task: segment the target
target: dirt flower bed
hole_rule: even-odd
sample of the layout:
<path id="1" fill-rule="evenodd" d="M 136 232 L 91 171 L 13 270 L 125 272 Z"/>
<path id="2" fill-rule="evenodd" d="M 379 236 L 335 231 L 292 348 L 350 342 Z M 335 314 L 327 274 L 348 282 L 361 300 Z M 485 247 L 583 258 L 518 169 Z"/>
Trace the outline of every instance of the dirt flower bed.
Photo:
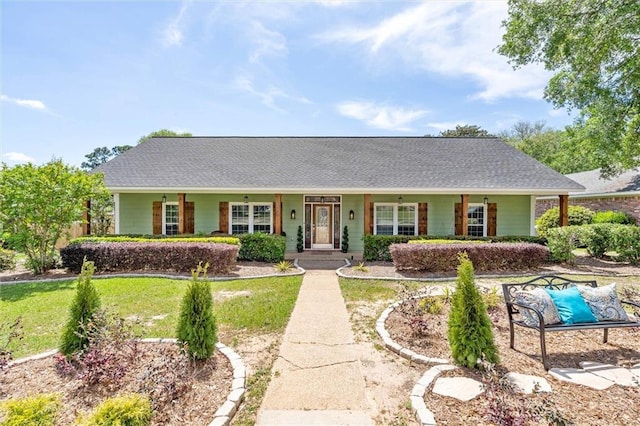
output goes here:
<path id="1" fill-rule="evenodd" d="M 587 387 L 558 381 L 544 370 L 541 360 L 538 332 L 517 326 L 515 337 L 515 350 L 509 349 L 509 334 L 507 314 L 500 299 L 494 308 L 489 309 L 495 340 L 501 360 L 496 369 L 497 376 L 490 380 L 488 375 L 466 369 L 459 369 L 445 373 L 439 377 L 466 376 L 483 382 L 497 392 L 488 392 L 468 403 L 430 393 L 430 387 L 425 394 L 425 405 L 433 412 L 438 423 L 450 425 L 529 424 L 564 424 L 559 420 L 569 420 L 577 425 L 635 425 L 640 417 L 640 388 L 615 385 L 603 391 L 598 391 Z M 553 367 L 570 367 L 579 368 L 579 361 L 593 361 L 628 367 L 640 363 L 640 329 L 611 329 L 609 333 L 609 344 L 601 344 L 602 330 L 573 331 L 547 334 L 547 348 L 550 362 Z M 386 327 L 392 338 L 401 345 L 426 356 L 450 359 L 450 351 L 447 338 L 447 324 L 450 305 L 444 302 L 441 313 L 415 316 L 416 310 L 406 304 L 393 312 L 386 321 Z M 501 391 L 498 379 L 508 372 L 515 372 L 543 377 L 551 384 L 554 392 L 527 396 Z M 537 412 L 548 419 L 537 422 L 521 414 L 502 423 L 489 420 L 488 414 L 503 415 L 508 407 L 528 407 L 528 413 Z M 525 422 L 517 423 L 518 418 Z M 515 408 L 510 413 L 517 413 Z"/>
<path id="2" fill-rule="evenodd" d="M 151 425 L 207 425 L 212 421 L 215 411 L 225 402 L 230 390 L 233 377 L 233 370 L 227 358 L 216 351 L 214 356 L 206 362 L 195 365 L 186 362 L 177 345 L 172 343 L 139 343 L 135 359 L 123 377 L 115 381 L 89 385 L 76 374 L 61 373 L 57 355 L 16 365 L 0 373 L 0 400 L 32 396 L 37 394 L 54 392 L 62 395 L 61 409 L 58 413 L 57 425 L 71 425 L 80 414 L 86 414 L 104 399 L 125 393 L 140 392 L 150 396 L 154 412 Z"/>

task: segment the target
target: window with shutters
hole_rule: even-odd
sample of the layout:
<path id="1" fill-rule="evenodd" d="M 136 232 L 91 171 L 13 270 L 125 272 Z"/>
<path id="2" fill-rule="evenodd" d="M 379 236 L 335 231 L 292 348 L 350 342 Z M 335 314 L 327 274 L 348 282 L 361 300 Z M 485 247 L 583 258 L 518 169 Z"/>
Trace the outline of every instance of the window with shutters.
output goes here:
<path id="1" fill-rule="evenodd" d="M 230 203 L 230 213 L 231 234 L 239 234 L 259 232 L 272 233 L 272 224 L 273 206 L 269 203 Z"/>
<path id="2" fill-rule="evenodd" d="M 179 231 L 179 210 L 178 203 L 170 202 L 163 204 L 163 235 L 177 235 Z"/>
<path id="3" fill-rule="evenodd" d="M 468 211 L 468 236 L 482 237 L 486 235 L 486 213 L 484 204 L 469 204 Z"/>
<path id="4" fill-rule="evenodd" d="M 417 235 L 418 225 L 418 204 L 377 203 L 374 205 L 374 235 Z"/>

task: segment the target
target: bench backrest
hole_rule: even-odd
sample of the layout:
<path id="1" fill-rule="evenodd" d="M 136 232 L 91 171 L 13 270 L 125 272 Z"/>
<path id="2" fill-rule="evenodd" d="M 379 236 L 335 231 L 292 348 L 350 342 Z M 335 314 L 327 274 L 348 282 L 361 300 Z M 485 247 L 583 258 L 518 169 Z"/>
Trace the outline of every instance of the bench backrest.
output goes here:
<path id="1" fill-rule="evenodd" d="M 562 290 L 577 285 L 585 285 L 593 287 L 597 287 L 597 282 L 593 280 L 582 281 L 553 275 L 546 275 L 531 279 L 531 280 L 521 283 L 506 283 L 502 284 L 503 294 L 509 310 L 511 312 L 512 307 L 511 303 L 516 292 L 522 290 L 530 290 L 536 288 L 544 288 L 556 290 Z"/>

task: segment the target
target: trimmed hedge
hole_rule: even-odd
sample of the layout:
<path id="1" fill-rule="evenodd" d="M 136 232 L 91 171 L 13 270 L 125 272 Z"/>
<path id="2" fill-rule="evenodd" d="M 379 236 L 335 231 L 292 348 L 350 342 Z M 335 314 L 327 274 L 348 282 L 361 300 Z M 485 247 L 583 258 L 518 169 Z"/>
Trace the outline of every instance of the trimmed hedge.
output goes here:
<path id="1" fill-rule="evenodd" d="M 112 236 L 85 236 L 76 238 L 70 241 L 70 244 L 83 243 L 121 242 L 135 242 L 142 243 L 146 242 L 181 243 L 218 243 L 236 245 L 240 244 L 240 239 L 236 237 L 225 236 L 207 237 L 203 237 L 191 235 L 175 236 L 168 237 L 164 236 L 143 235 L 141 236 L 119 235 Z"/>
<path id="2" fill-rule="evenodd" d="M 76 273 L 80 271 L 84 259 L 94 262 L 96 270 L 101 272 L 118 271 L 159 270 L 166 271 L 189 272 L 201 262 L 210 264 L 209 272 L 213 274 L 227 274 L 235 268 L 238 254 L 238 246 L 229 244 L 209 243 L 175 242 L 107 242 L 105 243 L 81 243 L 71 244 L 60 250 L 63 266 L 72 272 Z"/>
<path id="3" fill-rule="evenodd" d="M 458 253 L 466 252 L 478 271 L 517 270 L 522 270 L 538 266 L 545 263 L 549 257 L 549 250 L 542 245 L 531 243 L 512 243 L 474 244 L 461 243 L 457 244 L 392 244 L 389 248 L 396 270 L 403 271 L 447 272 L 456 270 L 458 263 Z"/>
<path id="4" fill-rule="evenodd" d="M 240 247 L 238 255 L 240 260 L 254 261 L 274 263 L 284 260 L 285 256 L 286 240 L 284 236 L 273 234 L 257 233 L 251 234 L 242 234 L 240 237 Z"/>
<path id="5" fill-rule="evenodd" d="M 417 240 L 438 240 L 467 241 L 482 241 L 494 243 L 511 243 L 522 242 L 533 243 L 542 245 L 546 245 L 546 238 L 535 236 L 521 236 L 511 235 L 487 237 L 476 237 L 453 235 L 440 236 L 436 235 L 407 236 L 403 235 L 388 236 L 387 235 L 364 235 L 364 245 L 363 260 L 368 261 L 392 261 L 392 257 L 389 251 L 390 244 L 404 243 Z"/>

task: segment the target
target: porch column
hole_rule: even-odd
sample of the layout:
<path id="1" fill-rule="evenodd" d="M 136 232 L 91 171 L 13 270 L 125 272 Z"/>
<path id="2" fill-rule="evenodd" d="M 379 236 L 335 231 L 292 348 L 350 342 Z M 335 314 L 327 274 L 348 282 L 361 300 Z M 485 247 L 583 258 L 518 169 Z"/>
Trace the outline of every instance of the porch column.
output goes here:
<path id="1" fill-rule="evenodd" d="M 462 230 L 461 228 L 462 234 L 460 235 L 467 236 L 468 234 L 468 210 L 469 198 L 469 194 L 461 194 L 461 224 Z"/>
<path id="2" fill-rule="evenodd" d="M 568 195 L 564 194 L 566 195 L 559 195 L 559 222 L 560 226 L 568 226 L 569 223 L 568 218 Z"/>
<path id="3" fill-rule="evenodd" d="M 91 204 L 91 200 L 87 200 L 85 201 L 84 202 L 83 219 L 82 226 L 82 235 L 90 235 L 91 233 L 91 216 L 90 212 Z"/>
<path id="4" fill-rule="evenodd" d="M 275 206 L 274 210 L 275 216 L 274 233 L 277 235 L 281 235 L 282 231 L 282 194 L 275 194 Z"/>
<path id="5" fill-rule="evenodd" d="M 373 227 L 372 220 L 372 211 L 370 199 L 370 194 L 364 194 L 364 234 L 369 235 L 373 233 L 372 231 Z"/>
<path id="6" fill-rule="evenodd" d="M 186 225 L 186 193 L 179 193 L 178 196 L 178 234 L 182 234 L 186 233 L 187 226 Z"/>

